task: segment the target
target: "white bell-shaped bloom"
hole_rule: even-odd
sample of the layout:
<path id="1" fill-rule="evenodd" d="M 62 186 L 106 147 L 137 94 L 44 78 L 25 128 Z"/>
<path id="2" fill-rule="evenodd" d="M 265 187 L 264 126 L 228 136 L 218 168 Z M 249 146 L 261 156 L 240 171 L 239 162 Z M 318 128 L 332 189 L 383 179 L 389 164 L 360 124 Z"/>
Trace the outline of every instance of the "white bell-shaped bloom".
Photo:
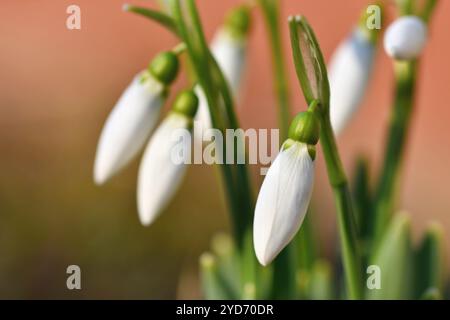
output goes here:
<path id="1" fill-rule="evenodd" d="M 222 29 L 215 36 L 211 44 L 211 51 L 223 73 L 230 87 L 231 91 L 234 96 L 237 96 L 241 84 L 246 62 L 246 40 L 243 38 L 238 38 L 234 36 L 226 29 Z M 212 127 L 207 99 L 201 87 L 198 84 L 195 88 L 196 93 L 199 98 L 199 109 L 196 118 L 203 126 L 203 131 Z"/>
<path id="2" fill-rule="evenodd" d="M 191 141 L 191 134 L 188 128 L 192 120 L 185 116 L 177 113 L 171 113 L 161 124 L 155 132 L 150 140 L 145 152 L 140 166 L 138 178 L 137 199 L 139 215 L 141 223 L 146 226 L 152 223 L 167 205 L 176 192 L 182 180 L 186 170 L 187 165 L 186 161 L 180 161 L 180 159 L 175 159 L 175 150 L 181 150 L 190 151 Z M 184 139 L 175 139 L 176 130 L 183 130 L 182 134 L 189 135 Z"/>
<path id="3" fill-rule="evenodd" d="M 405 16 L 398 19 L 391 24 L 386 31 L 384 39 L 384 48 L 388 55 L 393 58 L 399 60 L 409 60 L 417 58 L 422 52 L 427 40 L 427 27 L 424 21 L 418 17 L 414 16 Z"/>
<path id="4" fill-rule="evenodd" d="M 138 74 L 122 95 L 107 119 L 100 137 L 97 150 L 94 168 L 94 180 L 99 185 L 104 183 L 132 160 L 144 145 L 148 138 L 158 119 L 161 107 L 165 99 L 164 92 L 164 86 L 159 82 L 150 76 L 142 78 L 142 74 Z"/>
<path id="5" fill-rule="evenodd" d="M 349 121 L 355 113 L 360 105 L 366 91 L 372 70 L 375 52 L 375 45 L 364 32 L 357 28 L 337 49 L 330 61 L 328 71 L 330 87 L 330 117 L 334 133 L 337 135 L 344 129 Z"/>
<path id="6" fill-rule="evenodd" d="M 229 84 L 233 94 L 236 95 L 240 86 L 245 65 L 246 59 L 246 38 L 238 38 L 225 29 L 221 29 L 214 38 L 211 44 L 211 51 L 216 60 L 223 72 L 225 77 Z"/>
<path id="7" fill-rule="evenodd" d="M 314 162 L 309 154 L 307 145 L 299 142 L 295 142 L 285 150 L 284 146 L 269 169 L 261 188 L 258 197 L 255 210 L 254 223 L 254 244 L 256 255 L 260 263 L 265 266 L 269 264 L 279 253 L 293 238 L 299 229 L 306 214 L 311 197 L 313 188 L 314 170 Z"/>

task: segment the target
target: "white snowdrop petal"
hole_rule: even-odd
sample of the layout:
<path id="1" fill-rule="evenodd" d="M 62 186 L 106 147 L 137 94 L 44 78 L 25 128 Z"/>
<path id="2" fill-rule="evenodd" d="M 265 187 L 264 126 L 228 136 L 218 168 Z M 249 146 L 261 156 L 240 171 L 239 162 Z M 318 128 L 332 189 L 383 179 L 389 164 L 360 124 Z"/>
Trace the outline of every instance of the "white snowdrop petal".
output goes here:
<path id="1" fill-rule="evenodd" d="M 183 142 L 185 150 L 190 150 L 189 140 L 184 139 L 176 141 L 173 136 L 174 131 L 178 129 L 187 129 L 189 121 L 185 116 L 174 114 L 170 114 L 161 124 L 155 132 L 148 144 L 139 169 L 138 179 L 137 198 L 139 215 L 142 225 L 150 225 L 165 208 L 176 192 L 182 180 L 186 170 L 186 163 L 177 163 L 172 157 L 173 148 Z"/>
<path id="2" fill-rule="evenodd" d="M 269 169 L 260 190 L 256 204 L 254 222 L 254 243 L 256 255 L 259 261 L 263 265 L 268 265 L 278 254 L 292 239 L 299 229 L 305 216 L 310 200 L 313 188 L 314 168 L 314 163 L 309 154 L 306 145 L 297 142 L 286 150 L 281 151 Z"/>
<path id="3" fill-rule="evenodd" d="M 202 128 L 203 132 L 207 130 L 208 129 L 212 128 L 212 123 L 209 110 L 207 99 L 203 90 L 200 85 L 196 85 L 194 89 L 194 91 L 197 96 L 199 102 L 198 107 L 197 113 L 195 119 Z M 197 138 L 201 138 L 203 137 L 199 137 Z"/>
<path id="4" fill-rule="evenodd" d="M 422 52 L 427 40 L 427 27 L 423 20 L 415 16 L 405 16 L 398 19 L 391 24 L 386 31 L 384 39 L 384 47 L 388 55 L 397 60 L 409 60 L 417 58 Z"/>
<path id="5" fill-rule="evenodd" d="M 236 95 L 240 85 L 245 63 L 245 54 L 246 48 L 245 41 L 235 39 L 225 30 L 221 30 L 214 38 L 211 45 L 211 50 L 214 57 L 216 58 L 217 62 L 223 71 L 226 79 L 228 81 L 233 94 Z"/>
<path id="6" fill-rule="evenodd" d="M 338 135 L 346 126 L 359 107 L 366 91 L 373 65 L 375 49 L 374 44 L 358 29 L 353 32 L 351 36 L 340 45 L 332 57 L 329 64 L 330 100 L 330 117 L 334 133 Z"/>
<path id="7" fill-rule="evenodd" d="M 115 106 L 107 119 L 101 134 L 98 144 L 94 168 L 94 179 L 97 184 L 101 185 L 119 171 L 132 160 L 143 146 L 148 138 L 157 121 L 161 107 L 164 101 L 162 85 L 151 78 L 142 84 L 140 80 L 140 75 L 137 75 L 122 95 Z"/>

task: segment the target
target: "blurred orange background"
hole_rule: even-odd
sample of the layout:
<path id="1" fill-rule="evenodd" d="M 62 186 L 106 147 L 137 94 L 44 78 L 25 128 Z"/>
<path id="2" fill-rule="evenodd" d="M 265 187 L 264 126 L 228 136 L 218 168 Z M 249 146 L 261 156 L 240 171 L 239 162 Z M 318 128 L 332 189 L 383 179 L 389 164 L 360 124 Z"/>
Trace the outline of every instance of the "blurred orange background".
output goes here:
<path id="1" fill-rule="evenodd" d="M 211 167 L 192 166 L 180 191 L 166 212 L 149 228 L 142 228 L 137 217 L 135 199 L 137 161 L 101 189 L 93 185 L 92 170 L 98 136 L 108 113 L 134 74 L 143 69 L 155 54 L 176 44 L 176 39 L 160 26 L 121 10 L 124 1 L 2 0 L 0 8 L 0 298 L 197 298 L 201 296 L 197 276 L 197 257 L 208 248 L 210 239 L 216 232 L 228 230 L 229 224 L 218 173 Z M 450 27 L 450 1 L 440 1 L 430 32 L 430 39 L 420 67 L 416 108 L 403 173 L 399 207 L 411 213 L 416 240 L 430 219 L 438 221 L 450 232 L 450 192 L 446 182 L 450 180 L 450 151 L 448 147 L 450 107 L 450 43 L 447 38 Z M 374 77 L 361 109 L 349 127 L 339 139 L 340 150 L 348 173 L 352 171 L 356 156 L 363 154 L 370 158 L 373 178 L 379 169 L 393 92 L 392 63 L 379 47 Z M 239 111 L 244 128 L 276 128 L 276 102 L 273 94 L 271 60 L 263 21 L 259 11 L 254 9 L 254 20 L 249 49 L 249 62 Z M 352 0 L 285 0 L 282 7 L 283 21 L 291 14 L 305 14 L 314 28 L 327 59 L 349 33 L 370 1 Z M 327 255 L 332 256 L 335 248 L 335 213 L 320 152 L 313 204 L 316 224 Z M 244 1 L 232 0 L 197 0 L 208 39 L 222 22 L 225 10 Z M 305 104 L 297 82 L 289 51 L 287 23 L 283 23 L 286 57 L 295 112 L 305 109 Z M 66 290 L 66 266 L 78 264 L 82 271 L 82 291 Z M 81 7 L 82 30 L 68 30 L 65 25 L 67 17 L 66 9 L 72 3 Z M 155 1 L 133 1 L 134 4 L 155 6 Z M 385 19 L 391 21 L 395 14 L 392 4 Z M 175 87 L 180 88 L 186 83 L 182 76 Z M 255 192 L 262 178 L 255 176 Z"/>

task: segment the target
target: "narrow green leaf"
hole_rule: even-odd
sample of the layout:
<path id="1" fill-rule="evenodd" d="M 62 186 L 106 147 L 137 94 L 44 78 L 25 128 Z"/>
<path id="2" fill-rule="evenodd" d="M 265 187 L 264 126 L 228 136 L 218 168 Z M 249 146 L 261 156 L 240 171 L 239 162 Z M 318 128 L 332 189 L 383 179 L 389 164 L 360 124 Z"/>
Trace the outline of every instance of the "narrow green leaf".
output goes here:
<path id="1" fill-rule="evenodd" d="M 178 31 L 175 23 L 172 18 L 168 15 L 162 12 L 143 7 L 135 6 L 130 4 L 126 4 L 122 7 L 124 11 L 130 12 L 138 14 L 158 23 L 165 27 L 172 32 L 178 35 Z"/>
<path id="2" fill-rule="evenodd" d="M 359 236 L 363 239 L 367 239 L 369 236 L 370 226 L 372 222 L 371 192 L 369 182 L 369 170 L 368 161 L 362 158 L 359 158 L 356 165 L 354 176 L 353 186 L 354 186 L 352 194 L 355 202 L 355 210 L 358 227 L 358 232 Z"/>
<path id="3" fill-rule="evenodd" d="M 236 299 L 239 298 L 233 295 L 233 291 L 229 288 L 227 283 L 222 277 L 218 271 L 217 260 L 212 254 L 208 253 L 203 253 L 200 258 L 200 273 L 203 291 L 203 293 L 206 299 L 215 300 L 219 300 Z"/>
<path id="4" fill-rule="evenodd" d="M 443 247 L 443 231 L 441 226 L 437 224 L 430 225 L 425 234 L 416 256 L 416 274 L 415 278 L 417 279 L 416 289 L 419 296 L 423 294 L 423 292 L 429 288 L 435 288 L 441 293 L 444 289 L 444 272 L 445 268 L 444 264 Z"/>
<path id="5" fill-rule="evenodd" d="M 234 296 L 239 296 L 240 292 L 242 288 L 241 281 L 239 265 L 239 260 L 236 249 L 234 246 L 233 241 L 229 235 L 221 233 L 216 235 L 212 240 L 211 246 L 217 262 L 218 268 L 218 272 L 220 275 L 228 285 L 227 285 L 232 291 Z"/>
<path id="6" fill-rule="evenodd" d="M 285 300 L 290 299 L 294 299 L 296 294 L 296 246 L 295 242 L 291 242 L 290 244 L 283 249 L 273 263 L 274 267 L 273 273 L 272 288 L 271 299 Z"/>
<path id="7" fill-rule="evenodd" d="M 308 298 L 314 300 L 329 300 L 335 298 L 334 293 L 332 270 L 330 265 L 327 261 L 323 260 L 318 260 L 314 265 L 311 271 L 309 282 Z"/>
<path id="8" fill-rule="evenodd" d="M 415 0 L 395 0 L 396 4 L 398 8 L 400 16 L 401 15 L 410 15 L 414 13 L 414 4 Z"/>
<path id="9" fill-rule="evenodd" d="M 412 267 L 413 257 L 411 245 L 410 218 L 404 214 L 397 214 L 391 221 L 379 245 L 376 249 L 375 257 L 371 260 L 371 265 L 378 266 L 381 273 L 381 289 L 367 288 L 367 297 L 370 299 L 386 299 L 390 300 L 401 299 L 408 299 L 412 297 L 413 273 Z"/>
<path id="10" fill-rule="evenodd" d="M 308 212 L 303 222 L 300 230 L 294 239 L 295 243 L 296 241 L 298 268 L 301 270 L 311 270 L 313 266 L 317 256 L 316 248 L 317 240 L 314 236 L 314 230 L 311 229 L 313 228 L 312 213 Z M 311 211 L 311 209 L 307 210 Z"/>
<path id="11" fill-rule="evenodd" d="M 431 16 L 438 2 L 437 0 L 426 0 L 425 4 L 420 14 L 420 16 L 425 20 L 423 21 L 429 22 L 431 18 Z"/>
<path id="12" fill-rule="evenodd" d="M 443 297 L 440 290 L 436 288 L 428 288 L 420 297 L 421 300 L 442 300 L 443 298 Z"/>

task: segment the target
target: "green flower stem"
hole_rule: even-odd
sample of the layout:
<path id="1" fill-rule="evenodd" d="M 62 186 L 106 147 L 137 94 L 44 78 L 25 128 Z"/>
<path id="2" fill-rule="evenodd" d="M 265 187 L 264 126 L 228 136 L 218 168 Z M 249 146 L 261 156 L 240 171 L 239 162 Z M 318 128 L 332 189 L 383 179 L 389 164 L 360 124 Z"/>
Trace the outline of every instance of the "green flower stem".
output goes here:
<path id="1" fill-rule="evenodd" d="M 279 0 L 259 0 L 258 2 L 262 10 L 265 20 L 269 36 L 270 46 L 271 47 L 275 79 L 274 84 L 279 106 L 278 107 L 280 131 L 280 137 L 283 142 L 287 137 L 290 120 L 290 103 L 288 82 L 285 69 L 283 47 L 280 28 L 279 15 Z"/>
<path id="2" fill-rule="evenodd" d="M 281 142 L 287 139 L 290 120 L 290 105 L 289 90 L 284 61 L 283 45 L 281 36 L 279 16 L 279 0 L 257 0 L 260 6 L 265 20 L 266 26 L 268 32 L 273 64 L 274 76 L 274 90 L 276 94 L 278 102 L 278 120 Z M 289 244 L 274 261 L 274 270 L 272 296 L 277 299 L 284 299 L 293 298 L 295 294 L 295 284 L 296 274 L 295 257 L 296 251 L 293 244 Z"/>
<path id="3" fill-rule="evenodd" d="M 426 0 L 423 10 L 421 14 L 421 15 L 425 22 L 429 22 L 429 21 L 436 6 L 438 2 L 438 0 Z"/>
<path id="4" fill-rule="evenodd" d="M 373 225 L 375 229 L 374 234 L 375 244 L 378 242 L 387 226 L 393 210 L 394 202 L 394 196 L 401 168 L 401 164 L 407 139 L 408 130 L 411 120 L 411 116 L 413 108 L 417 62 L 396 62 L 395 66 L 396 84 L 394 106 L 392 113 L 382 169 L 377 189 L 375 201 L 375 220 Z"/>
<path id="5" fill-rule="evenodd" d="M 397 6 L 401 15 L 409 15 L 413 14 L 414 10 L 415 0 L 395 0 Z"/>
<path id="6" fill-rule="evenodd" d="M 342 255 L 348 295 L 350 299 L 363 299 L 362 257 L 357 235 L 357 227 L 354 212 L 347 181 L 340 159 L 330 121 L 329 116 L 321 111 L 321 130 L 320 141 L 324 155 L 328 172 L 330 183 L 333 189 L 337 211 L 338 218 L 339 232 L 341 239 Z"/>
<path id="7" fill-rule="evenodd" d="M 221 130 L 225 136 L 225 129 L 239 129 L 239 124 L 234 109 L 233 101 L 226 81 L 222 72 L 210 51 L 204 35 L 194 0 L 183 1 L 183 7 L 180 0 L 171 0 L 171 6 L 175 22 L 182 41 L 186 44 L 188 54 L 198 82 L 203 89 L 209 106 L 212 124 L 214 128 Z M 242 285 L 249 287 L 255 284 L 256 267 L 248 267 L 254 265 L 251 261 L 256 260 L 253 251 L 251 233 L 253 210 L 253 199 L 248 171 L 245 164 L 224 164 L 220 166 L 224 179 L 227 200 L 231 214 L 233 229 L 236 245 L 241 257 L 242 265 Z M 221 152 L 224 156 L 227 149 L 225 142 Z M 235 154 L 237 154 L 237 146 L 235 142 Z M 185 21 L 184 13 L 188 16 Z M 189 21 L 189 26 L 186 21 Z"/>
<path id="8" fill-rule="evenodd" d="M 330 99 L 328 78 L 325 63 L 321 50 L 314 33 L 305 17 L 297 16 L 289 19 L 290 32 L 293 57 L 298 79 L 307 103 L 312 107 L 310 111 L 319 114 L 321 124 L 320 131 L 320 140 L 327 168 L 329 180 L 334 193 L 337 210 L 339 230 L 341 242 L 343 261 L 348 296 L 352 299 L 363 299 L 362 272 L 362 257 L 357 235 L 357 226 L 347 180 L 338 151 L 329 115 L 329 103 Z"/>
<path id="9" fill-rule="evenodd" d="M 418 65 L 417 61 L 409 61 L 405 62 L 395 62 L 394 66 L 396 81 L 395 95 L 391 118 L 382 169 L 376 191 L 375 204 L 375 212 L 373 225 L 373 245 L 377 245 L 389 221 L 391 215 L 394 208 L 395 192 L 398 182 L 401 169 L 401 165 L 414 106 L 414 97 L 416 82 L 417 69 Z M 429 23 L 433 12 L 437 4 L 438 0 L 426 0 L 422 12 L 416 14 L 420 14 L 425 21 Z M 410 0 L 398 0 L 398 7 L 402 15 L 410 14 L 409 9 L 416 13 L 416 1 Z"/>

